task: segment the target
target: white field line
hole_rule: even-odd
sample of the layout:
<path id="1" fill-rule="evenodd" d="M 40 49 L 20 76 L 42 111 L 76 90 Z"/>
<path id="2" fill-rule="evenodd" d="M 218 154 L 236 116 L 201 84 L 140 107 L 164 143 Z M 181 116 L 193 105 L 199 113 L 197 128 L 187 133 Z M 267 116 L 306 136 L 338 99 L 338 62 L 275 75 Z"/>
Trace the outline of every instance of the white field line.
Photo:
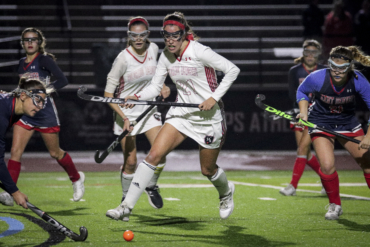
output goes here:
<path id="1" fill-rule="evenodd" d="M 276 189 L 280 190 L 280 189 L 284 188 L 284 187 L 269 185 L 257 184 L 240 182 L 234 181 L 230 181 L 233 182 L 235 184 L 254 187 L 259 187 Z M 370 200 L 370 198 L 368 197 L 357 196 L 353 195 L 343 194 L 341 192 L 340 196 L 343 197 L 345 197 L 352 198 L 360 200 Z M 319 194 L 321 194 L 321 191 L 315 191 L 309 190 L 297 189 L 296 191 L 312 193 Z"/>

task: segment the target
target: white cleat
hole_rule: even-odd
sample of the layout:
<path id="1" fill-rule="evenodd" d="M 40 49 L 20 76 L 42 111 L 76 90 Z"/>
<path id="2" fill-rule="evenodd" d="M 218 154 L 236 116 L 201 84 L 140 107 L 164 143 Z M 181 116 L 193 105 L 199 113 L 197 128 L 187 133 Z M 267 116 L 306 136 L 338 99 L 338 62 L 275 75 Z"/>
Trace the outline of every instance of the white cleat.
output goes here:
<path id="1" fill-rule="evenodd" d="M 296 195 L 296 190 L 292 184 L 289 184 L 288 186 L 284 188 L 279 191 L 280 193 L 281 194 L 287 196 L 292 196 Z"/>
<path id="2" fill-rule="evenodd" d="M 73 195 L 73 199 L 75 202 L 80 201 L 84 194 L 84 186 L 85 176 L 83 172 L 78 172 L 80 176 L 80 179 L 77 181 L 73 183 L 72 182 L 74 194 Z"/>
<path id="3" fill-rule="evenodd" d="M 6 206 L 14 206 L 14 200 L 12 196 L 9 193 L 5 192 L 1 192 L 3 193 L 0 193 L 0 203 Z"/>
<path id="4" fill-rule="evenodd" d="M 226 219 L 230 216 L 233 211 L 234 207 L 233 196 L 235 190 L 235 186 L 233 183 L 229 182 L 228 183 L 229 187 L 231 191 L 230 192 L 228 195 L 220 199 L 220 203 L 219 210 L 221 219 Z"/>
<path id="5" fill-rule="evenodd" d="M 343 213 L 341 205 L 336 205 L 335 203 L 331 203 L 327 205 L 326 208 L 328 211 L 325 215 L 325 219 L 328 220 L 338 220 L 340 215 L 344 214 Z"/>
<path id="6" fill-rule="evenodd" d="M 132 210 L 129 208 L 125 202 L 122 202 L 117 208 L 108 210 L 106 213 L 106 216 L 115 220 L 129 221 L 129 215 L 130 215 Z"/>

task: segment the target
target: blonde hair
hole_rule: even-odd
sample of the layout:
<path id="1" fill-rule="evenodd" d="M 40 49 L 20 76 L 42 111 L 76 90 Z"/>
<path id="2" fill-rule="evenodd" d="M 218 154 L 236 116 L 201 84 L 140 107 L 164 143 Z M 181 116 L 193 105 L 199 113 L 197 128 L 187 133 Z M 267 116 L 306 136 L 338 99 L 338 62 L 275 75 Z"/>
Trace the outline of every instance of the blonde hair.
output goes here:
<path id="1" fill-rule="evenodd" d="M 146 30 L 149 30 L 149 23 L 144 17 L 140 16 L 135 16 L 137 17 L 130 17 L 129 21 L 128 22 L 128 31 L 130 31 L 130 29 L 132 26 L 139 25 L 144 25 L 146 28 Z M 131 47 L 132 40 L 128 38 L 127 37 L 127 42 L 126 47 L 127 49 L 130 45 Z M 133 20 L 136 19 L 142 19 L 146 21 L 146 23 L 140 20 L 135 21 L 131 23 L 132 19 Z M 146 42 L 148 44 L 150 44 L 150 41 L 147 37 Z"/>
<path id="2" fill-rule="evenodd" d="M 308 47 L 309 46 L 313 46 L 317 48 L 320 52 L 321 54 L 322 46 L 318 41 L 312 39 L 310 40 L 305 40 L 302 46 L 304 48 Z M 296 64 L 303 63 L 304 61 L 304 56 L 301 56 L 295 59 L 294 60 L 294 64 Z"/>
<path id="3" fill-rule="evenodd" d="M 192 34 L 195 41 L 200 39 L 200 37 L 196 35 L 192 29 L 192 28 L 189 24 L 185 18 L 184 14 L 176 11 L 177 12 L 175 12 L 171 14 L 166 15 L 163 21 L 163 23 L 168 20 L 172 20 L 177 21 L 184 25 L 185 27 L 185 34 Z M 171 25 L 173 24 L 169 24 L 167 25 Z M 164 29 L 164 28 L 165 27 L 161 28 Z"/>
<path id="4" fill-rule="evenodd" d="M 53 54 L 46 52 L 45 48 L 46 44 L 46 39 L 41 31 L 41 30 L 38 29 L 33 27 L 29 27 L 29 28 L 24 29 L 21 35 L 21 45 L 23 49 L 24 47 L 22 40 L 24 38 L 24 34 L 25 34 L 28 32 L 32 32 L 37 34 L 39 39 L 41 41 L 41 45 L 40 43 L 39 46 L 38 52 L 44 55 L 48 55 L 48 56 L 52 57 L 53 60 L 56 60 L 55 56 Z"/>
<path id="5" fill-rule="evenodd" d="M 344 60 L 352 60 L 348 62 L 350 62 L 354 60 L 362 64 L 363 66 L 370 67 L 370 56 L 366 55 L 359 47 L 355 46 L 347 46 L 349 47 L 342 46 L 339 46 L 332 48 L 329 57 L 331 57 L 334 55 L 344 56 Z M 355 69 L 354 64 L 352 64 L 351 69 L 353 70 Z"/>

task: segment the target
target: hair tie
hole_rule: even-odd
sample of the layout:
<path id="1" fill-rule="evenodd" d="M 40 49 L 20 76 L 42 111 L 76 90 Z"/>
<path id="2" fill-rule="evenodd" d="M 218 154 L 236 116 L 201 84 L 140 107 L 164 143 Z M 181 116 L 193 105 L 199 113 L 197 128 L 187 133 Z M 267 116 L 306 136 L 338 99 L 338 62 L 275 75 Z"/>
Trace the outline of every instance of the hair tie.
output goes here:
<path id="1" fill-rule="evenodd" d="M 186 36 L 186 39 L 190 41 L 190 40 L 194 40 L 194 37 L 192 33 L 188 33 Z"/>

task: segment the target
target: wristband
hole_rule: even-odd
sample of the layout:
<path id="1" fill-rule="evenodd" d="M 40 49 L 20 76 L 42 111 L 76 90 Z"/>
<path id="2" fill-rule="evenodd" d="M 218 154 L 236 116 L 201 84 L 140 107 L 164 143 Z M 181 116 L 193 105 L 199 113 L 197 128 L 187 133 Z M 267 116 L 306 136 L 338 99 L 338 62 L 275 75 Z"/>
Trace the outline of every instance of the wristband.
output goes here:
<path id="1" fill-rule="evenodd" d="M 129 121 L 130 120 L 126 117 L 122 119 L 125 121 Z"/>

